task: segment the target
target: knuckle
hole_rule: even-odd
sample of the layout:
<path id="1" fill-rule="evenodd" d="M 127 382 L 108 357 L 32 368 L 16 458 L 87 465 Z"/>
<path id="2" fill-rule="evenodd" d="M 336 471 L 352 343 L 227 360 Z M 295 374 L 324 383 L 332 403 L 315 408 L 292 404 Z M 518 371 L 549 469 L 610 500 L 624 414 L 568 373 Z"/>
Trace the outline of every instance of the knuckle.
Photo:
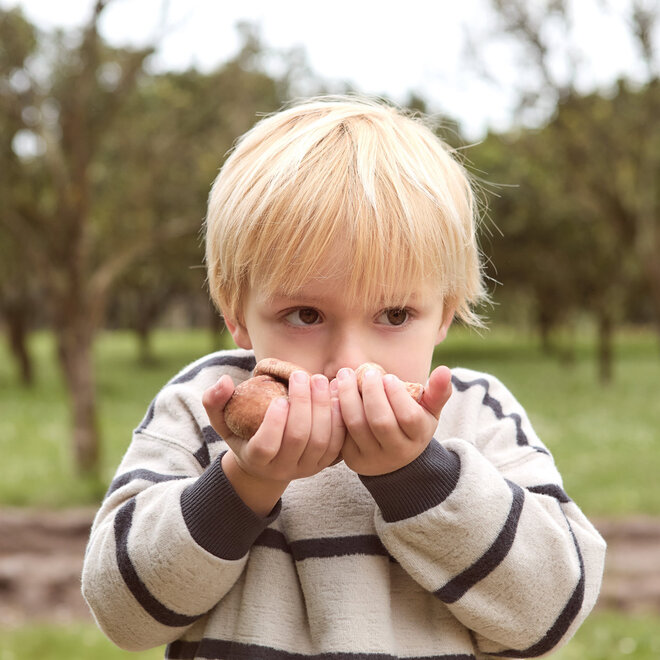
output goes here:
<path id="1" fill-rule="evenodd" d="M 307 429 L 298 425 L 292 425 L 291 427 L 286 429 L 285 437 L 287 444 L 296 446 L 297 447 L 307 444 L 309 437 L 309 433 Z"/>
<path id="2" fill-rule="evenodd" d="M 251 459 L 255 464 L 260 465 L 265 465 L 271 462 L 275 456 L 275 454 L 271 448 L 263 445 L 257 444 L 252 448 L 251 455 Z"/>
<path id="3" fill-rule="evenodd" d="M 392 423 L 391 416 L 384 414 L 378 414 L 369 419 L 369 424 L 372 430 L 376 433 L 382 433 L 387 432 L 391 427 Z"/>

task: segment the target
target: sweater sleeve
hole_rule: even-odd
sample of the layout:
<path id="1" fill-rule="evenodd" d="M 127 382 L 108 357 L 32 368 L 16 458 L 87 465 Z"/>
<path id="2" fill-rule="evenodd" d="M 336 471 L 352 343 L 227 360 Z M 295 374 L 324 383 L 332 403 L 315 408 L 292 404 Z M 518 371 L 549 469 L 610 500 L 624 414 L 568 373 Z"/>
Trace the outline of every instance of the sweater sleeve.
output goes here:
<path id="1" fill-rule="evenodd" d="M 535 434 L 523 409 L 505 387 L 492 377 L 456 369 L 453 379 L 454 392 L 441 418 L 436 437 L 416 461 L 392 474 L 361 479 L 378 504 L 375 523 L 379 536 L 391 554 L 417 583 L 440 599 L 466 627 L 472 630 L 479 649 L 487 655 L 510 657 L 535 657 L 551 652 L 569 640 L 596 602 L 603 571 L 605 542 L 565 491 L 552 457 Z"/>
<path id="2" fill-rule="evenodd" d="M 199 402 L 201 391 L 218 379 L 217 364 L 207 360 L 206 367 L 198 365 L 166 386 L 155 399 L 145 419 L 137 430 L 95 519 L 85 557 L 82 578 L 83 594 L 100 627 L 115 644 L 130 650 L 140 650 L 166 644 L 176 639 L 222 599 L 240 577 L 253 541 L 278 514 L 279 504 L 266 520 L 256 516 L 239 498 L 224 475 L 220 462 L 225 444 L 211 429 Z M 238 379 L 245 370 L 239 360 L 240 370 L 232 372 Z"/>

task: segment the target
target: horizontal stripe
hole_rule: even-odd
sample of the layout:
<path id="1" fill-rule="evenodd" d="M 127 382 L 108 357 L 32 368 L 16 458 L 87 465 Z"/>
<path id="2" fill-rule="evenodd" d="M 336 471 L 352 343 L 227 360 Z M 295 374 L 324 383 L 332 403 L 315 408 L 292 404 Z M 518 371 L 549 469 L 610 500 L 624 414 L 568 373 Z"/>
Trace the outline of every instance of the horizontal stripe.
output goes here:
<path id="1" fill-rule="evenodd" d="M 181 627 L 190 625 L 199 619 L 203 614 L 195 616 L 188 616 L 170 610 L 153 596 L 139 577 L 129 555 L 128 548 L 128 538 L 132 524 L 133 515 L 136 507 L 136 498 L 131 498 L 120 508 L 115 517 L 114 526 L 116 545 L 116 557 L 119 570 L 128 588 L 137 601 L 149 615 L 161 624 L 173 627 Z"/>
<path id="2" fill-rule="evenodd" d="M 215 442 L 223 441 L 223 438 L 214 430 L 212 426 L 206 426 L 202 428 L 202 434 L 204 438 L 205 443 L 210 444 L 217 443 Z"/>
<path id="3" fill-rule="evenodd" d="M 267 527 L 255 541 L 255 546 L 267 547 L 280 550 L 292 555 L 295 561 L 303 561 L 307 559 L 340 557 L 360 555 L 390 557 L 389 553 L 377 535 L 360 535 L 333 537 L 312 538 L 294 541 L 288 541 L 282 533 Z"/>
<path id="4" fill-rule="evenodd" d="M 271 528 L 266 528 L 257 538 L 254 544 L 256 546 L 266 547 L 281 550 L 290 554 L 291 554 L 291 549 L 285 536 L 280 532 Z"/>
<path id="5" fill-rule="evenodd" d="M 454 603 L 460 598 L 471 588 L 490 574 L 503 560 L 507 555 L 513 543 L 524 502 L 524 491 L 514 483 L 506 481 L 514 494 L 507 519 L 496 539 L 489 549 L 475 562 L 471 566 L 448 582 L 445 586 L 435 592 L 436 596 L 445 603 Z"/>
<path id="6" fill-rule="evenodd" d="M 145 480 L 154 483 L 159 483 L 187 478 L 187 477 L 179 475 L 170 475 L 158 473 L 145 469 L 137 469 L 122 474 L 115 478 L 111 483 L 105 496 L 107 498 L 110 494 L 133 481 L 140 480 Z"/>
<path id="7" fill-rule="evenodd" d="M 212 426 L 209 425 L 202 428 L 201 431 L 203 438 L 203 443 L 199 449 L 194 454 L 194 456 L 202 468 L 206 469 L 210 464 L 210 454 L 208 445 L 223 441 L 223 438 L 214 430 Z"/>
<path id="8" fill-rule="evenodd" d="M 510 419 L 514 423 L 516 431 L 516 441 L 519 446 L 528 446 L 541 453 L 549 454 L 546 448 L 531 445 L 522 427 L 522 419 L 520 415 L 516 413 L 504 413 L 501 403 L 489 393 L 491 383 L 483 378 L 479 378 L 472 381 L 462 381 L 457 376 L 452 375 L 452 384 L 459 392 L 463 392 L 471 388 L 478 386 L 483 387 L 485 391 L 482 401 L 483 405 L 491 409 L 498 419 Z"/>
<path id="9" fill-rule="evenodd" d="M 341 557 L 358 555 L 381 556 L 390 556 L 377 535 L 357 535 L 356 536 L 330 537 L 295 541 L 290 543 L 291 550 L 295 560 L 300 561 L 311 558 L 322 558 Z"/>
<path id="10" fill-rule="evenodd" d="M 243 356 L 238 356 L 230 354 L 217 354 L 202 362 L 194 365 L 189 369 L 174 378 L 170 384 L 178 384 L 188 382 L 192 380 L 202 371 L 208 368 L 222 366 L 230 366 L 250 372 L 255 368 L 256 361 L 253 355 Z"/>
<path id="11" fill-rule="evenodd" d="M 254 369 L 256 361 L 253 355 L 241 356 L 222 354 L 216 354 L 216 355 L 193 366 L 180 374 L 170 381 L 161 392 L 170 385 L 185 383 L 191 381 L 202 371 L 208 368 L 222 366 L 229 366 L 241 369 L 246 371 L 246 375 Z M 154 418 L 156 402 L 160 393 L 154 399 L 149 406 L 146 415 L 134 432 L 137 433 L 147 428 Z"/>
<path id="12" fill-rule="evenodd" d="M 210 455 L 209 451 L 208 446 L 205 442 L 193 455 L 201 467 L 205 470 L 210 464 Z"/>
<path id="13" fill-rule="evenodd" d="M 562 488 L 555 484 L 542 484 L 542 485 L 527 487 L 527 490 L 533 493 L 546 495 L 554 498 L 561 503 L 567 503 L 572 501 Z"/>
<path id="14" fill-rule="evenodd" d="M 448 654 L 421 656 L 403 656 L 380 653 L 364 653 L 328 652 L 311 655 L 290 652 L 254 644 L 246 644 L 230 641 L 205 638 L 197 642 L 183 641 L 175 641 L 167 647 L 166 658 L 173 660 L 190 660 L 197 658 L 232 660 L 381 660 L 455 660 L 475 660 L 475 656 L 471 654 Z"/>

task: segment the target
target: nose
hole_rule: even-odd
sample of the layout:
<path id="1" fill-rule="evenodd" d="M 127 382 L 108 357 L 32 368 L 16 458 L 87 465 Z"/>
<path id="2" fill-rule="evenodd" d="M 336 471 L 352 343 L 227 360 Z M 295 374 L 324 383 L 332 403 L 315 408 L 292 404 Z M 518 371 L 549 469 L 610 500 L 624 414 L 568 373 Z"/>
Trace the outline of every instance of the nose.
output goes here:
<path id="1" fill-rule="evenodd" d="M 338 371 L 342 368 L 348 368 L 355 369 L 363 363 L 370 361 L 369 356 L 368 343 L 366 340 L 356 328 L 347 327 L 337 331 L 333 335 L 327 346 L 327 355 L 324 368 L 324 374 L 331 380 L 336 377 Z"/>

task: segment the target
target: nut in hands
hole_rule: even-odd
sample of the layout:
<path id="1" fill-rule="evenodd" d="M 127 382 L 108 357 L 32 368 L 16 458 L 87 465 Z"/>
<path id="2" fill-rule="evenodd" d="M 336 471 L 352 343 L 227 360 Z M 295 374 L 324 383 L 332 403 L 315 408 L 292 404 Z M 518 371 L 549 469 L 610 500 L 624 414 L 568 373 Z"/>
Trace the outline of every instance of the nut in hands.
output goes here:
<path id="1" fill-rule="evenodd" d="M 291 374 L 297 370 L 306 371 L 295 364 L 273 358 L 265 358 L 257 363 L 254 370 L 254 376 L 238 385 L 224 409 L 225 421 L 230 430 L 239 438 L 247 440 L 253 436 L 261 425 L 267 409 L 273 399 L 288 396 L 288 384 Z M 362 379 L 367 369 L 371 368 L 385 374 L 385 370 L 381 366 L 374 363 L 365 363 L 356 369 L 358 388 L 361 393 Z M 404 386 L 410 394 L 417 402 L 421 401 L 424 389 L 421 384 L 404 382 Z"/>
<path id="2" fill-rule="evenodd" d="M 383 375 L 387 372 L 379 365 L 375 363 L 364 363 L 357 368 L 355 372 L 359 391 L 362 392 L 362 382 L 365 372 L 369 369 L 373 369 L 379 372 Z M 421 401 L 424 391 L 424 387 L 418 383 L 405 382 L 404 380 L 403 384 L 405 388 L 415 401 L 419 403 Z"/>
<path id="3" fill-rule="evenodd" d="M 256 432 L 260 426 L 270 403 L 275 398 L 288 396 L 288 382 L 290 376 L 295 370 L 303 370 L 295 364 L 267 357 L 256 364 L 253 377 L 237 385 L 224 410 L 225 422 L 234 435 L 244 440 L 251 438 Z"/>

